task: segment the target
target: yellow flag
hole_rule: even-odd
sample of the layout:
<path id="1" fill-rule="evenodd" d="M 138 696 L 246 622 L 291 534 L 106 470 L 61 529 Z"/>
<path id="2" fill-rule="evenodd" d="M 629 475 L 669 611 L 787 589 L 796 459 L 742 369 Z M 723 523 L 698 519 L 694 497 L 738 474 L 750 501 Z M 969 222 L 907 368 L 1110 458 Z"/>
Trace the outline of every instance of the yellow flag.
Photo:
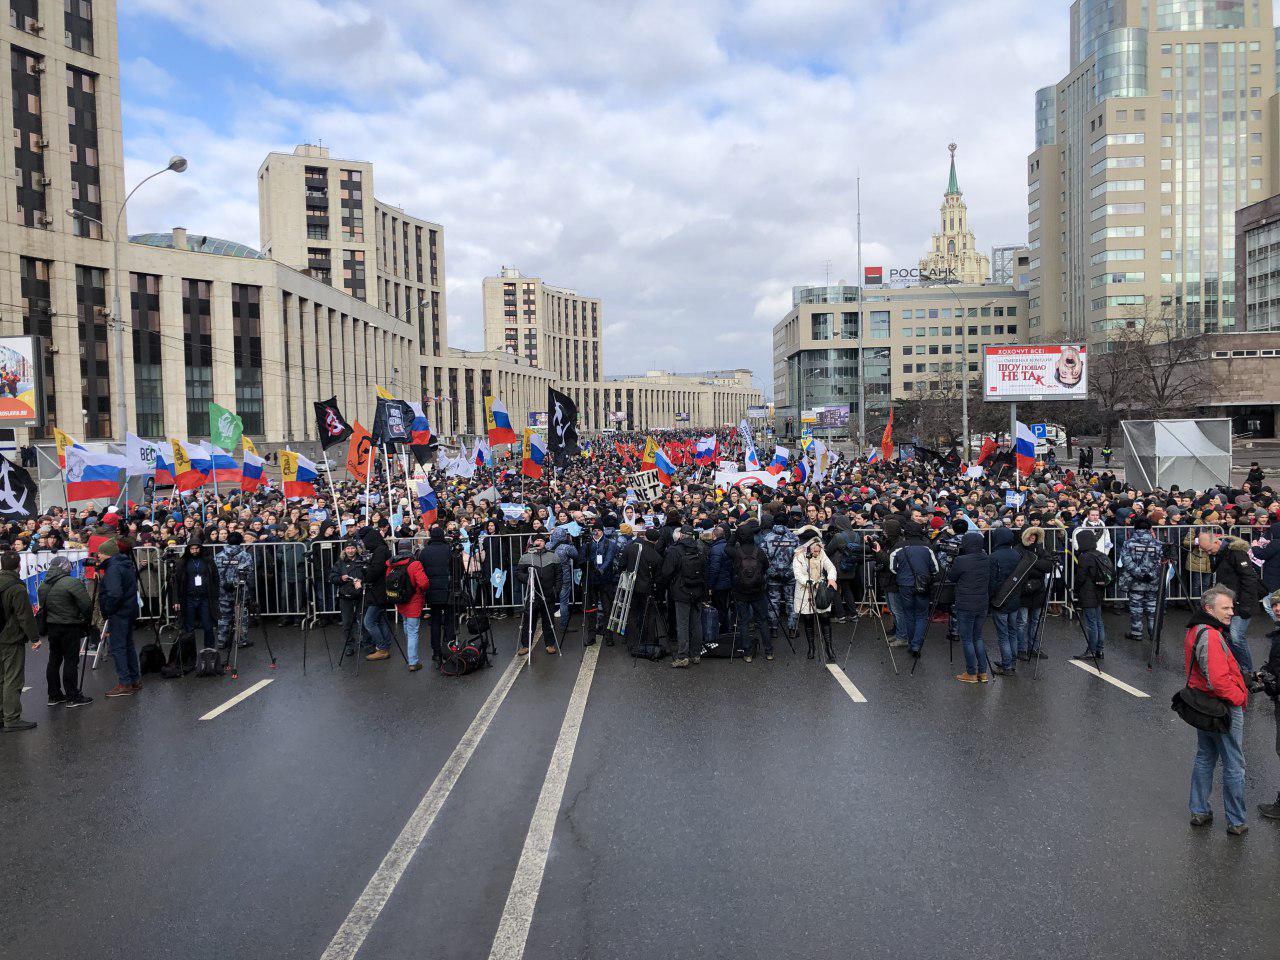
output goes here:
<path id="1" fill-rule="evenodd" d="M 645 447 L 642 458 L 642 464 L 656 464 L 656 455 L 659 447 L 656 441 L 651 437 L 647 437 Z"/>
<path id="2" fill-rule="evenodd" d="M 244 451 L 252 454 L 256 456 L 258 453 L 256 447 L 252 441 L 247 435 L 242 435 L 242 442 Z"/>
<path id="3" fill-rule="evenodd" d="M 65 452 L 68 447 L 74 446 L 75 442 L 68 434 L 55 427 L 53 429 L 55 441 L 57 458 L 60 469 L 65 469 Z"/>
<path id="4" fill-rule="evenodd" d="M 173 474 L 175 478 L 190 471 L 191 469 L 191 462 L 183 444 L 172 438 L 170 442 L 174 457 Z"/>
<path id="5" fill-rule="evenodd" d="M 392 394 L 379 385 L 375 384 L 376 394 L 378 398 L 390 400 L 395 399 Z"/>
<path id="6" fill-rule="evenodd" d="M 526 427 L 523 432 L 522 451 L 522 460 L 527 461 L 531 459 L 531 455 L 532 437 L 534 433 L 534 428 Z"/>
<path id="7" fill-rule="evenodd" d="M 288 450 L 278 452 L 278 460 L 282 476 L 282 483 L 290 483 L 297 480 L 298 466 L 298 453 Z"/>

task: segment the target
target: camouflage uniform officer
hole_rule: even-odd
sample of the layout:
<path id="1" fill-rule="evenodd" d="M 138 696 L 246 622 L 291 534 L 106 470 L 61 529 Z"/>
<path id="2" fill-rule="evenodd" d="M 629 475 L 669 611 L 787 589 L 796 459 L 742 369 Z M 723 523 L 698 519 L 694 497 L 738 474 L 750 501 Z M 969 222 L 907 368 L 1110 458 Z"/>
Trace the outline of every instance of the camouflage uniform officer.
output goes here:
<path id="1" fill-rule="evenodd" d="M 251 553 L 243 547 L 243 535 L 233 531 L 227 538 L 227 546 L 216 554 L 214 561 L 221 587 L 218 602 L 218 644 L 220 649 L 228 649 L 235 631 L 234 620 L 238 586 L 244 588 L 245 598 L 254 576 L 254 563 Z M 240 625 L 241 647 L 249 646 L 246 602 L 240 610 L 241 621 Z"/>

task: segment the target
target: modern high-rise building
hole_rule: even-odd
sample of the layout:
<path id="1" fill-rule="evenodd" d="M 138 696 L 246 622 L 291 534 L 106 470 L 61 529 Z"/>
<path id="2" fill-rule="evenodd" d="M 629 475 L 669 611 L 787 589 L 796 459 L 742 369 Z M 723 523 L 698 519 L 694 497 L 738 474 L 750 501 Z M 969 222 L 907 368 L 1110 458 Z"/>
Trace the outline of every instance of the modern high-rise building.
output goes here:
<path id="1" fill-rule="evenodd" d="M 981 284 L 988 280 L 990 273 L 990 263 L 987 257 L 977 250 L 973 231 L 969 228 L 967 207 L 958 183 L 955 160 L 956 143 L 949 144 L 950 157 L 950 171 L 947 188 L 940 211 L 940 230 L 933 235 L 930 252 L 919 263 L 921 275 L 956 283 Z"/>
<path id="2" fill-rule="evenodd" d="M 568 381 L 600 381 L 600 303 L 598 299 L 581 296 L 574 291 L 553 286 L 535 277 L 525 277 L 516 269 L 504 266 L 497 277 L 485 278 L 483 285 L 486 348 L 493 350 L 501 349 L 520 356 L 532 364 L 554 372 Z"/>
<path id="3" fill-rule="evenodd" d="M 1028 159 L 1029 245 L 1031 253 L 1030 338 L 1104 341 L 1118 328 L 1144 315 L 1167 322 L 1173 335 L 1232 331 L 1236 321 L 1236 209 L 1277 193 L 1277 120 L 1276 37 L 1271 0 L 1075 0 L 1070 9 L 1070 71 L 1061 81 L 1035 94 L 1035 150 Z"/>

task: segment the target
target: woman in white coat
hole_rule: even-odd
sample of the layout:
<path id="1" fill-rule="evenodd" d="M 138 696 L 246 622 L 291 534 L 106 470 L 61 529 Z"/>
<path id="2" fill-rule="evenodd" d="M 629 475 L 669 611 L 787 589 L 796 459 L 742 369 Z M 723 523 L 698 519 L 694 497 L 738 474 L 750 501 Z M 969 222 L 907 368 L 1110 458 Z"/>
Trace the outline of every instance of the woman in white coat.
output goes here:
<path id="1" fill-rule="evenodd" d="M 821 632 L 827 663 L 834 662 L 831 634 L 831 609 L 837 585 L 837 570 L 825 552 L 820 532 L 810 526 L 796 532 L 802 541 L 794 555 L 792 567 L 795 583 L 793 610 L 803 624 L 807 645 L 807 655 L 810 660 L 815 658 L 815 624 Z M 819 587 L 824 584 L 830 588 L 824 604 L 819 602 Z"/>

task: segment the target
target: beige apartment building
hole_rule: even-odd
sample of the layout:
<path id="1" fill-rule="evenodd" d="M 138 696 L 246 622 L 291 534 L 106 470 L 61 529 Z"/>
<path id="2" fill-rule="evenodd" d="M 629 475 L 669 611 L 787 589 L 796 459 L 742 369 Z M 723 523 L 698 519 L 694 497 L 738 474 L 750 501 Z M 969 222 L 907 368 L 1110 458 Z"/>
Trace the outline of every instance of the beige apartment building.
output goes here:
<path id="1" fill-rule="evenodd" d="M 1036 92 L 1035 150 L 1028 159 L 1028 221 L 1031 276 L 1029 334 L 1031 339 L 1105 341 L 1114 329 L 1144 313 L 1166 315 L 1177 332 L 1230 332 L 1236 327 L 1235 211 L 1277 192 L 1276 140 L 1280 111 L 1276 75 L 1276 41 L 1271 0 L 1077 0 L 1070 9 L 1070 71 L 1060 82 Z"/>
<path id="2" fill-rule="evenodd" d="M 497 276 L 485 278 L 483 288 L 485 343 L 488 350 L 507 354 L 549 372 L 563 384 L 562 388 L 577 404 L 583 429 L 667 429 L 722 426 L 742 420 L 748 407 L 763 404 L 761 392 L 754 387 L 749 369 L 684 375 L 652 370 L 642 377 L 602 377 L 602 301 L 524 274 L 514 267 L 503 266 Z"/>

